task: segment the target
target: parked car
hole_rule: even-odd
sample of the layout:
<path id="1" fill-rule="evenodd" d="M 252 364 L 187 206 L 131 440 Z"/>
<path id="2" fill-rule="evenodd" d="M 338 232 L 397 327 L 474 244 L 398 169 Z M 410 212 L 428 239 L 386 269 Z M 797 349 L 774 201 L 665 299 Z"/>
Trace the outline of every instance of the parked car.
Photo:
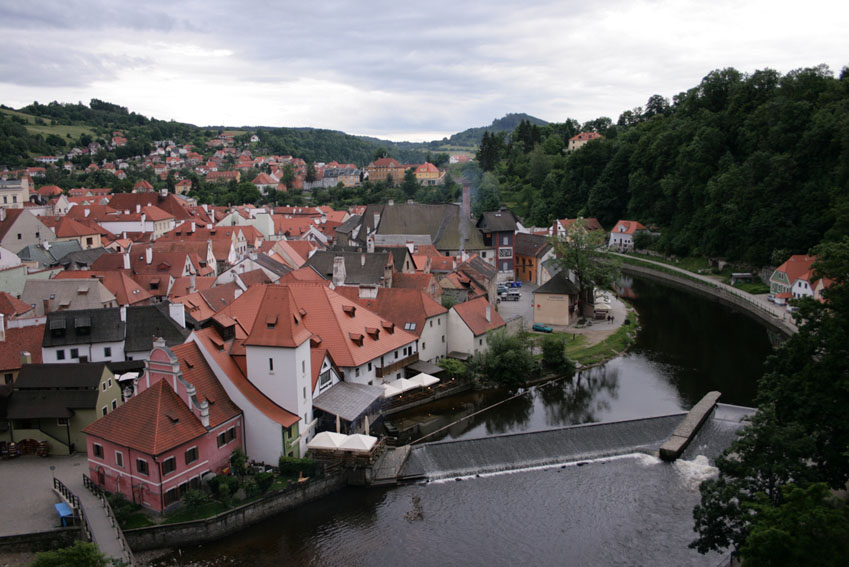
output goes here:
<path id="1" fill-rule="evenodd" d="M 533 332 L 534 331 L 546 333 L 550 333 L 553 331 L 552 327 L 542 324 L 538 323 L 534 323 L 532 327 Z"/>
<path id="2" fill-rule="evenodd" d="M 497 289 L 497 294 L 500 295 L 504 294 L 508 292 L 508 288 L 506 285 L 502 284 L 498 284 Z"/>
<path id="3" fill-rule="evenodd" d="M 521 297 L 521 293 L 514 291 L 510 291 L 506 293 L 505 293 L 502 298 L 503 301 L 519 301 Z"/>

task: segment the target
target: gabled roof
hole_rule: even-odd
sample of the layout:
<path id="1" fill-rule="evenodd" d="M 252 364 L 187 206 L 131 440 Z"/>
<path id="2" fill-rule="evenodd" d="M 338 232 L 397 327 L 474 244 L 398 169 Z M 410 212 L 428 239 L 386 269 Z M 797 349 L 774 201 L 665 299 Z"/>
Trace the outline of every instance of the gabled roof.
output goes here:
<path id="1" fill-rule="evenodd" d="M 343 257 L 346 275 L 345 284 L 361 284 L 380 285 L 384 280 L 386 266 L 391 263 L 391 254 L 387 252 L 366 253 L 362 252 L 349 252 L 333 250 L 321 250 L 314 253 L 307 261 L 305 265 L 313 268 L 328 279 L 332 279 L 335 257 Z"/>
<path id="2" fill-rule="evenodd" d="M 506 323 L 493 306 L 492 307 L 484 296 L 461 303 L 455 304 L 452 308 L 460 317 L 473 333 L 476 337 L 492 330 L 504 326 Z M 486 321 L 486 308 L 490 307 L 490 321 Z"/>
<path id="3" fill-rule="evenodd" d="M 372 229 L 374 224 L 373 216 L 375 212 L 381 214 L 377 235 L 430 235 L 430 242 L 440 250 L 454 250 L 465 249 L 476 250 L 485 248 L 482 235 L 471 220 L 461 216 L 459 205 L 447 204 L 430 205 L 432 204 L 405 203 L 390 205 L 370 205 L 363 217 L 363 225 L 356 239 L 364 243 L 368 231 Z"/>
<path id="4" fill-rule="evenodd" d="M 169 316 L 168 303 L 159 303 L 154 305 L 134 306 L 126 308 L 126 338 L 124 348 L 125 352 L 150 351 L 153 347 L 154 337 L 163 338 L 168 346 L 178 345 L 184 342 L 190 333 L 190 331 L 182 327 Z"/>
<path id="5" fill-rule="evenodd" d="M 34 309 L 31 305 L 16 298 L 7 292 L 3 291 L 0 291 L 0 312 L 8 318 L 11 317 L 17 317 L 27 313 Z"/>
<path id="6" fill-rule="evenodd" d="M 619 220 L 611 231 L 611 232 L 615 234 L 633 234 L 639 230 L 648 230 L 645 226 L 640 223 L 636 221 Z"/>
<path id="7" fill-rule="evenodd" d="M 172 351 L 179 361 L 180 370 L 185 380 L 195 386 L 197 395 L 199 400 L 207 400 L 209 404 L 210 427 L 214 428 L 240 414 L 241 410 L 231 400 L 202 355 L 198 346 L 193 340 L 173 347 Z"/>
<path id="8" fill-rule="evenodd" d="M 786 274 L 788 281 L 792 284 L 798 279 L 811 270 L 813 265 L 817 258 L 816 256 L 800 255 L 793 255 L 776 269 L 777 272 L 782 272 Z"/>
<path id="9" fill-rule="evenodd" d="M 518 220 L 515 214 L 509 210 L 503 209 L 498 211 L 493 211 L 483 212 L 480 216 L 476 224 L 479 229 L 484 232 L 515 232 Z"/>
<path id="10" fill-rule="evenodd" d="M 47 310 L 70 309 L 102 308 L 109 304 L 115 305 L 117 300 L 115 296 L 100 282 L 96 280 L 65 280 L 61 279 L 47 280 L 40 280 L 28 279 L 25 284 L 21 297 L 22 301 L 34 305 L 37 313 L 42 314 Z M 44 308 L 44 301 L 48 302 L 48 309 Z"/>
<path id="11" fill-rule="evenodd" d="M 128 447 L 149 455 L 159 455 L 204 435 L 208 431 L 166 380 L 159 380 L 154 385 L 135 396 L 127 402 L 83 429 L 86 434 L 106 440 L 121 446 Z"/>
<path id="12" fill-rule="evenodd" d="M 64 257 L 68 254 L 74 252 L 80 252 L 82 248 L 78 240 L 71 240 L 69 241 L 58 241 L 50 243 L 48 249 L 45 249 L 42 244 L 32 244 L 20 250 L 18 254 L 22 261 L 33 261 L 42 266 L 47 267 L 56 265 L 59 259 Z"/>
<path id="13" fill-rule="evenodd" d="M 49 347 L 122 341 L 126 335 L 126 323 L 120 319 L 120 312 L 118 308 L 109 308 L 105 309 L 88 309 L 47 313 L 46 326 L 43 333 L 42 347 Z"/>
<path id="14" fill-rule="evenodd" d="M 551 245 L 546 236 L 523 233 L 516 233 L 514 243 L 514 251 L 516 255 L 530 256 L 539 258 L 551 249 Z"/>
<path id="15" fill-rule="evenodd" d="M 4 238 L 13 225 L 17 222 L 18 218 L 25 212 L 25 209 L 5 208 L 5 216 L 4 220 L 0 221 L 0 241 Z M 25 214 L 32 215 L 27 210 Z"/>
<path id="16" fill-rule="evenodd" d="M 67 270 L 57 274 L 54 279 L 95 279 L 101 282 L 115 297 L 119 305 L 132 305 L 150 300 L 152 295 L 123 271 Z"/>
<path id="17" fill-rule="evenodd" d="M 408 330 L 417 336 L 421 335 L 428 318 L 447 313 L 447 309 L 435 301 L 425 293 L 417 289 L 379 288 L 375 299 L 359 298 L 359 290 L 355 288 L 340 287 L 335 290 L 350 300 L 354 301 L 385 319 L 393 322 L 398 328 Z"/>
<path id="18" fill-rule="evenodd" d="M 573 295 L 578 294 L 580 290 L 578 288 L 574 283 L 565 276 L 565 272 L 561 271 L 556 274 L 545 283 L 532 292 L 536 294 Z"/>
<path id="19" fill-rule="evenodd" d="M 65 216 L 60 221 L 55 230 L 55 233 L 58 238 L 77 238 L 99 234 L 99 231 L 89 226 L 77 221 L 72 218 Z"/>

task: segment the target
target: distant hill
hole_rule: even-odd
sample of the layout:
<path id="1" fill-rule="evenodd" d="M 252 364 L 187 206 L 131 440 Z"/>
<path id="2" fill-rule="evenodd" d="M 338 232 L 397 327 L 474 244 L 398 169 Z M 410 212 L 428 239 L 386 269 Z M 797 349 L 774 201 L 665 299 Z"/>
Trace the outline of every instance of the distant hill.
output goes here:
<path id="1" fill-rule="evenodd" d="M 471 128 L 453 135 L 448 140 L 447 144 L 453 146 L 478 146 L 485 131 L 492 133 L 503 132 L 512 132 L 519 124 L 522 120 L 526 120 L 534 125 L 543 126 L 549 123 L 538 118 L 522 113 L 510 113 L 501 118 L 493 120 L 492 125 L 481 127 Z"/>

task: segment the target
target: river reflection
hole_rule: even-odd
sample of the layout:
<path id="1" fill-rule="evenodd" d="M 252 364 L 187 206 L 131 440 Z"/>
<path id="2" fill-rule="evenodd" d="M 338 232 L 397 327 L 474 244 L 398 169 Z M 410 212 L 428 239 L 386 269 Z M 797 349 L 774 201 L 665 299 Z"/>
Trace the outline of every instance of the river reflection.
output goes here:
<path id="1" fill-rule="evenodd" d="M 720 390 L 723 403 L 753 406 L 757 380 L 771 348 L 767 330 L 748 317 L 704 298 L 635 278 L 631 284 L 632 302 L 639 315 L 640 327 L 636 342 L 628 354 L 599 367 L 583 371 L 571 380 L 565 379 L 532 389 L 525 395 L 510 399 L 511 394 L 501 391 L 468 393 L 391 416 L 390 420 L 398 426 L 403 442 L 426 436 L 427 441 L 481 437 L 495 434 L 534 431 L 575 424 L 633 419 L 669 414 L 689 409 L 708 391 Z M 498 402 L 503 402 L 495 408 L 466 419 L 469 415 Z M 438 430 L 453 423 L 447 430 Z"/>

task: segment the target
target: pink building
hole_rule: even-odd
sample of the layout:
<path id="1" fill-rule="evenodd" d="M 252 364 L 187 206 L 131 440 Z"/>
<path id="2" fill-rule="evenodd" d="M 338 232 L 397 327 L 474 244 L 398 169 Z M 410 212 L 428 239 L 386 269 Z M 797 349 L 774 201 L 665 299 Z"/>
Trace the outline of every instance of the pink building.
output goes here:
<path id="1" fill-rule="evenodd" d="M 158 340 L 154 344 L 145 374 L 137 380 L 134 396 L 124 404 L 84 429 L 87 436 L 89 475 L 105 491 L 121 493 L 129 500 L 160 512 L 179 501 L 187 490 L 198 488 L 203 475 L 210 472 L 220 473 L 229 466 L 229 458 L 233 451 L 244 446 L 243 418 L 241 410 L 231 401 L 194 343 L 181 344 L 171 349 L 164 346 L 164 341 Z"/>

